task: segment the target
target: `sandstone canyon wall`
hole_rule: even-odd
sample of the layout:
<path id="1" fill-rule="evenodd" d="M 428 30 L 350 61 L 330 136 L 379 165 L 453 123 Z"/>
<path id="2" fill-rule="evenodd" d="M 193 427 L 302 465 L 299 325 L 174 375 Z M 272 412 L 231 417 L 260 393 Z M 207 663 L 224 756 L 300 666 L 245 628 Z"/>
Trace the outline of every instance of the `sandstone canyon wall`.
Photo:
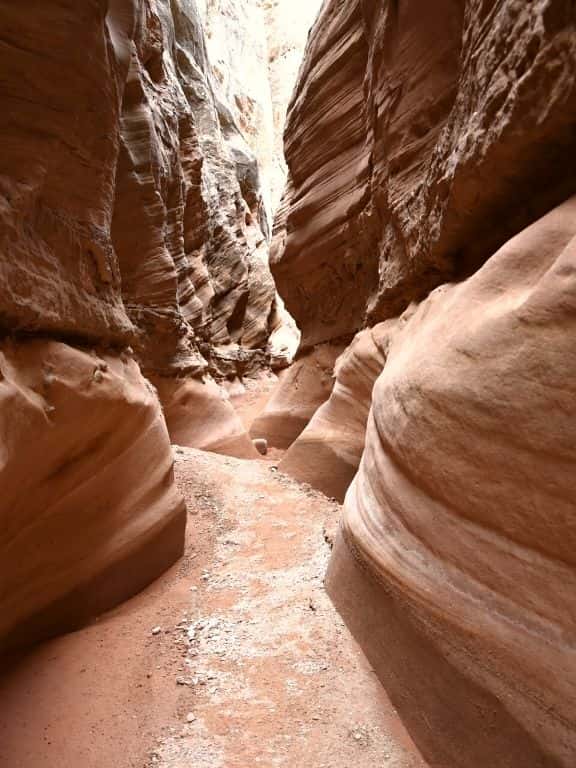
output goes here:
<path id="1" fill-rule="evenodd" d="M 170 441 L 156 392 L 163 401 L 173 438 L 223 451 L 250 453 L 253 449 L 234 412 L 210 377 L 236 377 L 270 362 L 269 337 L 282 326 L 273 282 L 268 267 L 268 219 L 256 160 L 220 90 L 209 61 L 201 14 L 193 0 L 52 0 L 25 4 L 0 3 L 2 91 L 0 173 L 0 331 L 0 485 L 3 490 L 0 506 L 0 648 L 72 627 L 142 587 L 176 559 L 182 549 L 185 509 L 173 482 Z"/>
<path id="2" fill-rule="evenodd" d="M 574 150 L 574 65 L 573 7 L 567 0 L 509 0 L 503 3 L 450 0 L 428 3 L 352 1 L 343 5 L 326 1 L 313 29 L 287 119 L 285 150 L 290 175 L 285 216 L 278 221 L 272 256 L 274 277 L 288 308 L 303 332 L 303 347 L 358 331 L 368 317 L 371 324 L 397 314 L 414 298 L 421 298 L 442 281 L 470 273 L 508 239 L 570 193 L 574 180 L 570 158 Z"/>
<path id="3" fill-rule="evenodd" d="M 327 581 L 330 594 L 369 657 L 427 763 L 454 768 L 572 766 L 576 758 L 575 569 L 573 558 L 576 511 L 573 357 L 576 216 L 574 162 L 576 143 L 576 12 L 573 3 L 559 0 L 489 2 L 448 0 L 437 3 L 326 0 L 311 36 L 284 134 L 290 176 L 283 207 L 276 219 L 272 263 L 279 290 L 303 332 L 302 349 L 345 337 L 367 327 L 336 367 L 335 392 L 284 457 L 283 469 L 331 493 L 342 494 L 360 461 L 360 468 L 349 491 Z M 375 339 L 389 328 L 383 348 Z"/>

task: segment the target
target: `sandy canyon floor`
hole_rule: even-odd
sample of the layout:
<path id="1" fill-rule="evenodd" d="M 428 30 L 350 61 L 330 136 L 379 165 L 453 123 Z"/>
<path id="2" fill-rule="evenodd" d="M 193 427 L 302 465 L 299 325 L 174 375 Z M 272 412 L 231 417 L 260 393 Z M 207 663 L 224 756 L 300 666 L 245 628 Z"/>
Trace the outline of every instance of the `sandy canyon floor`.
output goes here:
<path id="1" fill-rule="evenodd" d="M 322 589 L 330 549 L 329 540 L 339 517 L 339 505 L 279 474 L 271 460 L 242 460 L 176 447 L 176 477 L 189 505 L 186 557 L 150 588 L 88 628 L 42 645 L 4 671 L 0 684 L 0 767 L 8 768 L 236 768 L 288 766 L 302 768 L 421 768 L 412 744 L 388 698 Z"/>

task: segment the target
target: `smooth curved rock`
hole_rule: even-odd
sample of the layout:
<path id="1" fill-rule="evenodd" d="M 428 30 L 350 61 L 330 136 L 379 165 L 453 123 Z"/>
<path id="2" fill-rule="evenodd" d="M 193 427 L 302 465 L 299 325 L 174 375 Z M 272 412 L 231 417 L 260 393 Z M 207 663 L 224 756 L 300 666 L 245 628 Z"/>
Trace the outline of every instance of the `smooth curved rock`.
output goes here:
<path id="1" fill-rule="evenodd" d="M 251 440 L 225 391 L 210 378 L 203 381 L 189 378 L 179 379 L 155 377 L 152 381 L 157 390 L 162 404 L 171 441 L 174 444 L 242 458 L 257 458 L 258 454 Z"/>
<path id="2" fill-rule="evenodd" d="M 333 373 L 335 361 L 343 350 L 343 346 L 326 344 L 309 351 L 294 362 L 290 368 L 280 373 L 278 384 L 263 413 L 255 419 L 250 429 L 250 434 L 253 439 L 265 438 L 271 447 L 284 449 L 289 447 L 305 428 L 315 412 L 329 397 L 334 383 Z"/>
<path id="3" fill-rule="evenodd" d="M 565 0 L 506 0 L 497 3 L 468 0 L 419 1 L 327 0 L 313 28 L 286 123 L 285 152 L 290 174 L 285 213 L 275 227 L 271 266 L 281 295 L 303 334 L 303 348 L 358 331 L 368 319 L 370 325 L 397 315 L 413 300 L 421 300 L 438 284 L 473 273 L 502 244 L 575 191 L 572 165 L 565 160 L 576 152 L 576 31 L 573 5 Z"/>
<path id="4" fill-rule="evenodd" d="M 131 357 L 84 351 L 59 342 L 38 340 L 25 342 L 2 341 L 0 349 L 0 652 L 76 627 L 137 592 L 170 566 L 182 553 L 186 515 L 184 503 L 173 482 L 172 454 L 164 420 L 155 393 Z"/>
<path id="5" fill-rule="evenodd" d="M 399 327 L 400 321 L 393 319 L 358 333 L 353 341 L 337 360 L 334 371 L 335 383 L 329 398 L 314 414 L 306 427 L 290 447 L 279 465 L 279 469 L 297 480 L 308 484 L 330 497 L 343 501 L 346 492 L 358 468 L 363 451 L 367 420 L 371 405 L 373 385 L 384 368 L 391 340 Z M 404 315 L 400 322 L 407 321 Z"/>
<path id="6" fill-rule="evenodd" d="M 330 565 L 329 592 L 357 636 L 429 763 L 460 767 L 573 766 L 576 753 L 576 418 L 576 345 L 576 200 L 575 196 L 508 242 L 470 280 L 436 290 L 392 342 L 386 366 L 375 387 L 362 464 L 347 496 L 341 536 Z"/>

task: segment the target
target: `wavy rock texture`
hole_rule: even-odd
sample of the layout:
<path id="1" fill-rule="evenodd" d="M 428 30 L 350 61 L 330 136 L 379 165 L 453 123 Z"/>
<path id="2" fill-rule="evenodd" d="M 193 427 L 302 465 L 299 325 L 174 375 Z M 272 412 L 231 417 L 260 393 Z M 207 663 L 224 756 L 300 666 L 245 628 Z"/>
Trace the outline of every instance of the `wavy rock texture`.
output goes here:
<path id="1" fill-rule="evenodd" d="M 2 617 L 0 635 L 30 640 L 73 624 L 138 589 L 180 555 L 184 512 L 171 480 L 169 438 L 155 398 L 138 372 L 175 379 L 166 402 L 177 433 L 173 388 L 197 393 L 198 406 L 216 402 L 210 385 L 203 389 L 200 380 L 207 370 L 230 378 L 269 363 L 268 338 L 281 324 L 274 284 L 267 265 L 267 221 L 257 162 L 215 84 L 198 9 L 192 0 L 53 0 L 0 4 L 1 134 L 0 173 L 0 334 L 43 338 L 5 348 L 3 360 L 9 369 L 0 383 L 0 475 L 4 484 L 0 573 Z M 220 442 L 219 432 L 236 422 L 221 401 L 208 420 L 197 419 L 198 444 Z M 97 358 L 76 348 L 88 345 L 107 351 L 101 368 Z M 245 433 L 236 438 L 251 448 Z M 54 380 L 55 396 L 46 382 Z"/>
<path id="2" fill-rule="evenodd" d="M 188 378 L 178 379 L 157 377 L 152 380 L 162 403 L 167 425 L 172 442 L 178 445 L 198 448 L 202 450 L 243 458 L 257 458 L 258 455 L 248 434 L 225 391 L 210 379 L 203 381 Z"/>
<path id="3" fill-rule="evenodd" d="M 385 365 L 390 344 L 399 327 L 413 310 L 409 309 L 399 320 L 392 319 L 360 332 L 337 360 L 334 370 L 335 383 L 328 400 L 316 410 L 308 424 L 290 447 L 279 465 L 281 471 L 321 491 L 330 497 L 343 501 L 346 492 L 358 468 L 364 448 L 364 442 L 369 411 L 371 406 L 373 386 Z"/>
<path id="4" fill-rule="evenodd" d="M 164 375 L 200 374 L 206 367 L 204 358 L 217 373 L 220 347 L 241 346 L 250 349 L 265 349 L 270 330 L 269 321 L 275 302 L 275 288 L 267 266 L 267 221 L 261 194 L 257 162 L 243 138 L 228 107 L 216 93 L 200 15 L 194 3 L 147 0 L 143 4 L 114 6 L 109 19 L 117 54 L 124 64 L 126 80 L 122 105 L 120 158 L 112 233 L 122 275 L 124 299 L 138 331 L 138 350 L 146 372 Z"/>
<path id="5" fill-rule="evenodd" d="M 0 356 L 0 652 L 13 645 L 30 643 L 44 636 L 75 627 L 144 587 L 177 559 L 182 552 L 186 510 L 173 481 L 172 455 L 165 424 L 156 396 L 132 358 L 84 351 L 56 341 L 33 340 L 25 342 L 1 342 Z"/>
<path id="6" fill-rule="evenodd" d="M 565 0 L 508 0 L 498 3 L 475 0 L 442 0 L 434 3 L 327 0 L 311 34 L 286 126 L 285 149 L 291 179 L 282 214 L 276 221 L 272 268 L 282 297 L 303 332 L 303 348 L 359 330 L 367 316 L 371 324 L 396 315 L 412 300 L 423 298 L 436 284 L 471 273 L 507 239 L 574 192 L 573 172 L 566 160 L 576 150 L 576 40 L 573 5 Z"/>
<path id="7" fill-rule="evenodd" d="M 346 500 L 342 531 L 329 576 L 329 590 L 363 644 L 430 765 L 471 766 L 573 766 L 576 753 L 576 549 L 575 401 L 576 261 L 576 201 L 573 197 L 504 245 L 474 276 L 460 284 L 438 288 L 393 340 L 384 370 L 376 385 L 362 463 Z"/>
<path id="8" fill-rule="evenodd" d="M 321 345 L 298 358 L 288 370 L 282 372 L 279 377 L 279 383 L 264 410 L 254 421 L 250 429 L 250 434 L 253 439 L 265 438 L 270 446 L 283 449 L 289 447 L 305 428 L 315 412 L 329 397 L 334 384 L 334 363 L 345 347 L 338 345 L 326 345 Z"/>

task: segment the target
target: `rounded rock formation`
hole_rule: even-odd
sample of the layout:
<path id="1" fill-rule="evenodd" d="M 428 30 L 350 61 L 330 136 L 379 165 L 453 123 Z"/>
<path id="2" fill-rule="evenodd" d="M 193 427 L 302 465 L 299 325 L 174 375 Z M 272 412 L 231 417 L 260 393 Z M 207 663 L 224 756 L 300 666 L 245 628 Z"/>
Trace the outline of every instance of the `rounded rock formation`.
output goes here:
<path id="1" fill-rule="evenodd" d="M 436 289 L 392 342 L 386 366 L 375 387 L 363 461 L 346 499 L 341 535 L 335 549 L 328 579 L 329 592 L 362 644 L 417 743 L 430 763 L 454 766 L 572 766 L 576 752 L 576 513 L 576 423 L 574 419 L 576 352 L 576 196 L 510 240 L 475 275 L 463 283 Z"/>

